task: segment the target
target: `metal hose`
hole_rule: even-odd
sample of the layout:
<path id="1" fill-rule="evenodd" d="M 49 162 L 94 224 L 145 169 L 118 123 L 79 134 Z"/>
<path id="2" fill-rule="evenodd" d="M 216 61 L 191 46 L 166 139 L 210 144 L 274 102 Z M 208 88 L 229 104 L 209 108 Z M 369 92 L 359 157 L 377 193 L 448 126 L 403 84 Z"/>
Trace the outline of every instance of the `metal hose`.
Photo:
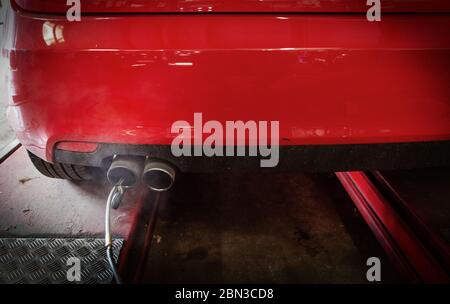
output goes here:
<path id="1" fill-rule="evenodd" d="M 123 179 L 122 179 L 113 187 L 108 196 L 105 213 L 105 243 L 107 258 L 108 262 L 113 273 L 114 281 L 115 279 L 116 284 L 122 284 L 122 281 L 116 269 L 113 259 L 112 242 L 111 229 L 111 225 L 110 220 L 111 222 L 110 214 L 111 208 L 118 205 L 122 199 L 125 192 L 125 190 L 122 185 Z"/>

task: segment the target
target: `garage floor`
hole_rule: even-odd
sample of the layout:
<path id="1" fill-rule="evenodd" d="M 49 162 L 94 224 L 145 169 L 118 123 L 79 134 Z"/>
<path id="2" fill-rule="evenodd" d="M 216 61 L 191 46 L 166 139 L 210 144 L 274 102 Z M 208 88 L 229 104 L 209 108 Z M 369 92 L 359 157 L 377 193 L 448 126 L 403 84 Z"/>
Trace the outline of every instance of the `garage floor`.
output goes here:
<path id="1" fill-rule="evenodd" d="M 450 181 L 449 168 L 434 168 L 432 169 L 421 169 L 383 172 L 383 174 L 400 195 L 417 214 L 424 220 L 444 239 L 450 243 Z"/>
<path id="2" fill-rule="evenodd" d="M 365 282 L 366 261 L 369 256 L 381 257 L 383 282 L 399 281 L 383 252 L 342 188 L 332 174 L 264 174 L 260 175 L 223 173 L 216 175 L 182 175 L 172 192 L 167 194 L 161 205 L 143 282 L 160 283 L 232 282 L 237 283 L 300 283 Z M 24 149 L 20 148 L 0 165 L 0 237 L 71 237 L 102 236 L 105 200 L 109 187 L 104 184 L 75 183 L 43 177 L 31 165 Z M 131 224 L 136 191 L 129 194 L 119 210 L 113 212 L 113 225 L 116 236 L 127 237 Z"/>
<path id="3" fill-rule="evenodd" d="M 9 126 L 6 114 L 7 106 L 7 89 L 5 85 L 7 82 L 4 81 L 7 75 L 6 74 L 8 63 L 5 59 L 0 56 L 0 157 L 7 153 L 4 149 L 8 149 L 8 145 L 15 140 L 15 136 L 10 126 Z M 1 43 L 3 33 L 3 29 L 4 13 L 1 5 L 0 10 L 0 41 Z"/>
<path id="4" fill-rule="evenodd" d="M 366 264 L 367 257 L 376 256 L 382 259 L 384 281 L 398 281 L 392 267 L 366 225 L 361 219 L 342 188 L 332 174 L 267 174 L 261 175 L 224 173 L 219 175 L 186 175 L 177 185 L 168 202 L 161 206 L 152 247 L 146 271 L 145 281 L 155 283 L 332 283 L 366 283 Z"/>
<path id="5" fill-rule="evenodd" d="M 0 164 L 0 237 L 78 237 L 103 236 L 103 222 L 106 197 L 109 191 L 109 186 L 103 183 L 76 183 L 62 180 L 52 179 L 43 176 L 32 166 L 25 149 L 21 148 L 15 152 L 4 162 Z M 113 227 L 117 236 L 125 237 L 130 227 L 130 214 L 133 208 L 133 195 L 128 195 L 122 205 L 121 209 L 112 212 Z"/>

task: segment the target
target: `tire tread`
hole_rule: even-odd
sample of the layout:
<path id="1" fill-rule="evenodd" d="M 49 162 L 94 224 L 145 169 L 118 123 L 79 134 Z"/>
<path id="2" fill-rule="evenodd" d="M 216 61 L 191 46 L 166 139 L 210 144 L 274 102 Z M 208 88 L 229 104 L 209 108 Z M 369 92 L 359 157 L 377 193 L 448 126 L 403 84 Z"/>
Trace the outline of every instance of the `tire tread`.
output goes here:
<path id="1" fill-rule="evenodd" d="M 28 151 L 29 156 L 31 161 L 36 169 L 42 174 L 47 177 L 54 178 L 70 180 L 78 181 L 85 180 L 91 180 L 93 176 L 93 171 L 94 169 L 90 167 L 80 166 L 70 164 L 56 163 L 53 164 L 45 161 Z"/>

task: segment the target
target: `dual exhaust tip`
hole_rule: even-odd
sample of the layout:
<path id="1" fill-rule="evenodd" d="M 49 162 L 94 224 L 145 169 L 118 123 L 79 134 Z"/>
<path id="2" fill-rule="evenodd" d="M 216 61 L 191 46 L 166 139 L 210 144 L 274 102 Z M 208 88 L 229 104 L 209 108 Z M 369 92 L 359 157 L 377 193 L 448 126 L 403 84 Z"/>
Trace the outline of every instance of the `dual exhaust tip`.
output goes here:
<path id="1" fill-rule="evenodd" d="M 138 183 L 142 176 L 143 181 L 152 191 L 163 192 L 168 191 L 173 185 L 175 181 L 176 171 L 171 165 L 161 161 L 141 157 L 122 155 L 115 155 L 110 167 L 108 170 L 107 175 L 109 182 L 115 185 L 121 183 L 122 187 L 131 188 L 138 184 Z"/>

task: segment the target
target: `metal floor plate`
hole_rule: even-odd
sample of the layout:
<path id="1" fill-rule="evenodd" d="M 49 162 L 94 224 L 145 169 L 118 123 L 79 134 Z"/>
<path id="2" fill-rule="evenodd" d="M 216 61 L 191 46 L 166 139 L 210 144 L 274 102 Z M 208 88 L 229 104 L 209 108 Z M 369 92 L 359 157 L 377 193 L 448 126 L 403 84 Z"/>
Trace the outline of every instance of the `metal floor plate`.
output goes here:
<path id="1" fill-rule="evenodd" d="M 83 239 L 79 238 L 73 239 L 23 238 L 2 238 L 0 241 L 0 284 L 64 284 L 68 283 L 87 284 L 100 284 L 111 283 L 113 275 L 108 265 L 106 257 L 106 252 L 103 239 Z M 79 268 L 81 277 L 79 281 L 68 281 L 67 274 L 69 270 L 73 269 L 74 264 L 66 265 L 69 258 L 79 258 Z M 123 244 L 123 239 L 115 239 L 113 242 L 113 248 L 114 260 L 117 261 Z M 75 273 L 71 270 L 71 274 Z"/>

